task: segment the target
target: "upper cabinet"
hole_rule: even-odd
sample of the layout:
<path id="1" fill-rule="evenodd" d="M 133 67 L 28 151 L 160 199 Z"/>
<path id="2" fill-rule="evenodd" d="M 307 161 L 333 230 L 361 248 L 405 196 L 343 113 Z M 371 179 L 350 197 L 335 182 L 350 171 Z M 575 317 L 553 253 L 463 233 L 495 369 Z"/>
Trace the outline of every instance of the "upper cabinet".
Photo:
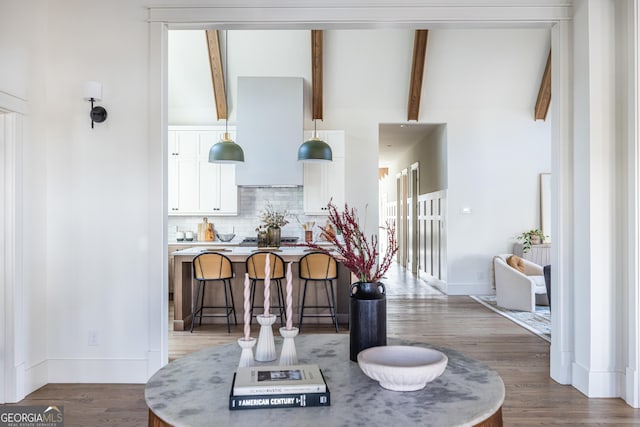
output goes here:
<path id="1" fill-rule="evenodd" d="M 235 181 L 235 164 L 214 164 L 208 162 L 208 155 L 210 147 L 219 141 L 224 132 L 224 127 L 218 126 L 199 127 L 185 126 L 170 126 L 168 134 L 168 203 L 169 215 L 237 215 L 237 187 Z M 230 136 L 235 139 L 235 130 L 229 129 Z"/>
<path id="2" fill-rule="evenodd" d="M 331 201 L 341 210 L 344 205 L 345 171 L 344 151 L 344 131 L 318 131 L 317 134 L 319 138 L 331 145 L 333 162 L 304 163 L 304 176 L 303 203 L 305 215 L 328 215 L 327 204 Z M 305 131 L 304 136 L 307 141 L 314 134 L 310 131 Z"/>

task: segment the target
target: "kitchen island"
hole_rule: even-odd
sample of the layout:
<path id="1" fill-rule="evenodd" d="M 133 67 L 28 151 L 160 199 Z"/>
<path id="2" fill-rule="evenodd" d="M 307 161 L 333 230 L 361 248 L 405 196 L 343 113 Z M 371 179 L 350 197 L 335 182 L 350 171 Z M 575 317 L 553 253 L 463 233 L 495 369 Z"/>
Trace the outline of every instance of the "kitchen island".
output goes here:
<path id="1" fill-rule="evenodd" d="M 245 262 L 248 257 L 260 249 L 256 247 L 226 246 L 211 245 L 200 245 L 173 252 L 173 281 L 174 311 L 173 326 L 174 330 L 185 330 L 190 327 L 192 314 L 192 296 L 195 291 L 195 284 L 193 279 L 192 260 L 201 253 L 207 251 L 218 251 L 229 258 L 232 262 L 235 275 L 231 282 L 236 311 L 236 315 L 240 322 L 243 317 L 243 301 L 244 279 L 246 268 Z M 285 263 L 292 262 L 293 290 L 293 320 L 294 326 L 298 324 L 301 290 L 303 283 L 298 277 L 298 261 L 310 251 L 303 246 L 284 246 L 273 253 L 282 257 Z M 341 323 L 346 323 L 348 319 L 349 292 L 351 283 L 350 272 L 338 262 L 338 278 L 334 283 L 338 318 Z M 326 298 L 324 292 L 318 292 L 324 288 L 310 285 L 307 292 L 307 305 L 325 305 Z M 221 286 L 208 286 L 205 305 L 211 305 L 224 299 L 223 291 Z M 331 321 L 330 317 L 320 318 L 305 318 L 305 324 L 325 323 L 330 327 Z M 256 294 L 256 305 L 262 305 L 262 284 L 259 282 Z M 203 323 L 226 323 L 225 318 L 203 318 Z M 274 305 L 278 302 L 273 299 L 270 304 Z M 260 308 L 253 314 L 261 314 Z M 286 283 L 283 279 L 283 288 Z"/>

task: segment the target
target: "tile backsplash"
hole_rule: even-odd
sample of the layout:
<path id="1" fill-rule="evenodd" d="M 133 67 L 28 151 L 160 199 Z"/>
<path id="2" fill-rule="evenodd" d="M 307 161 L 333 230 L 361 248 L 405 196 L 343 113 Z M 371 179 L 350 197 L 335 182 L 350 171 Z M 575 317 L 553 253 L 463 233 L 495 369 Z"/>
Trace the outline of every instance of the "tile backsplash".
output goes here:
<path id="1" fill-rule="evenodd" d="M 232 233 L 235 229 L 235 234 L 239 237 L 255 236 L 257 227 L 261 224 L 260 215 L 267 203 L 271 203 L 276 210 L 287 210 L 291 215 L 289 223 L 282 228 L 282 236 L 291 236 L 298 237 L 301 242 L 304 238 L 304 232 L 300 223 L 315 221 L 316 225 L 322 225 L 326 223 L 327 217 L 305 215 L 303 208 L 303 187 L 282 188 L 276 187 L 238 187 L 238 216 L 208 216 L 208 222 L 213 223 L 215 232 L 226 233 Z M 202 222 L 203 216 L 168 216 L 168 242 L 175 242 L 177 231 L 191 231 L 197 234 L 197 225 Z M 316 238 L 319 231 L 314 226 L 314 234 Z"/>

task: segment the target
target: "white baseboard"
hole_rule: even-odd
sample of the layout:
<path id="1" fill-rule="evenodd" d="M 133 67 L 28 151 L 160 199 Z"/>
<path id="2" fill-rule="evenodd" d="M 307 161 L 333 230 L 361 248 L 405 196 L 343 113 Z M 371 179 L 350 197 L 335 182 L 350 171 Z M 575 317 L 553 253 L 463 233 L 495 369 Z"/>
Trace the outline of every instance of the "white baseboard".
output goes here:
<path id="1" fill-rule="evenodd" d="M 627 367 L 625 374 L 625 394 L 624 399 L 626 403 L 635 408 L 640 408 L 640 376 L 638 371 Z"/>
<path id="2" fill-rule="evenodd" d="M 560 360 L 556 361 L 552 356 L 550 366 L 550 375 L 553 380 L 564 385 L 572 385 L 572 368 L 573 352 L 566 351 L 564 352 L 560 352 Z M 554 356 L 553 346 L 553 337 L 550 349 L 550 354 Z"/>
<path id="3" fill-rule="evenodd" d="M 495 290 L 492 287 L 492 283 L 489 282 L 485 283 L 456 283 L 448 282 L 445 293 L 448 295 L 490 295 L 495 294 Z"/>
<path id="4" fill-rule="evenodd" d="M 147 380 L 150 378 L 164 366 L 170 361 L 166 360 L 162 360 L 162 352 L 158 350 L 159 351 L 151 351 L 147 352 L 147 358 L 148 364 L 147 362 L 148 369 L 147 376 Z"/>
<path id="5" fill-rule="evenodd" d="M 22 379 L 23 389 L 25 393 L 25 396 L 42 387 L 47 384 L 48 374 L 48 364 L 47 360 L 43 360 L 24 370 L 24 374 Z"/>
<path id="6" fill-rule="evenodd" d="M 148 369 L 149 363 L 147 359 L 48 359 L 48 383 L 146 383 L 148 379 Z"/>
<path id="7" fill-rule="evenodd" d="M 148 379 L 156 373 L 160 369 L 166 364 L 161 358 L 161 351 L 149 351 L 147 354 L 148 367 L 147 378 Z"/>
<path id="8" fill-rule="evenodd" d="M 588 397 L 593 398 L 611 398 L 620 397 L 619 386 L 622 382 L 622 375 L 617 372 L 601 372 L 589 371 L 579 364 L 574 362 L 572 366 L 572 378 L 573 386 Z"/>

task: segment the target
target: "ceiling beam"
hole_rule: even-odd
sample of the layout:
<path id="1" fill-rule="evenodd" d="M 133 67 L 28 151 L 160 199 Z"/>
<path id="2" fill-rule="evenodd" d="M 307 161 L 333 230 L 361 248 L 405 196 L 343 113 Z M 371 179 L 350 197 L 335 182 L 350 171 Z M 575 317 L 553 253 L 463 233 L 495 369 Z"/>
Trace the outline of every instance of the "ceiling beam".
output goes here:
<path id="1" fill-rule="evenodd" d="M 323 119 L 323 30 L 311 30 L 311 42 L 312 78 L 312 119 Z"/>
<path id="2" fill-rule="evenodd" d="M 213 90 L 214 92 L 215 104 L 218 120 L 228 119 L 226 96 L 226 91 L 219 39 L 219 34 L 218 30 L 206 30 L 206 34 Z"/>
<path id="3" fill-rule="evenodd" d="M 535 107 L 534 116 L 534 120 L 540 120 L 538 119 L 546 120 L 547 114 L 549 109 L 551 98 L 551 52 L 549 52 L 538 95 Z"/>
<path id="4" fill-rule="evenodd" d="M 428 34 L 428 30 L 415 30 L 413 57 L 411 73 L 408 106 L 408 121 L 413 120 L 417 121 L 419 116 L 419 111 L 422 87 L 427 44 Z"/>

